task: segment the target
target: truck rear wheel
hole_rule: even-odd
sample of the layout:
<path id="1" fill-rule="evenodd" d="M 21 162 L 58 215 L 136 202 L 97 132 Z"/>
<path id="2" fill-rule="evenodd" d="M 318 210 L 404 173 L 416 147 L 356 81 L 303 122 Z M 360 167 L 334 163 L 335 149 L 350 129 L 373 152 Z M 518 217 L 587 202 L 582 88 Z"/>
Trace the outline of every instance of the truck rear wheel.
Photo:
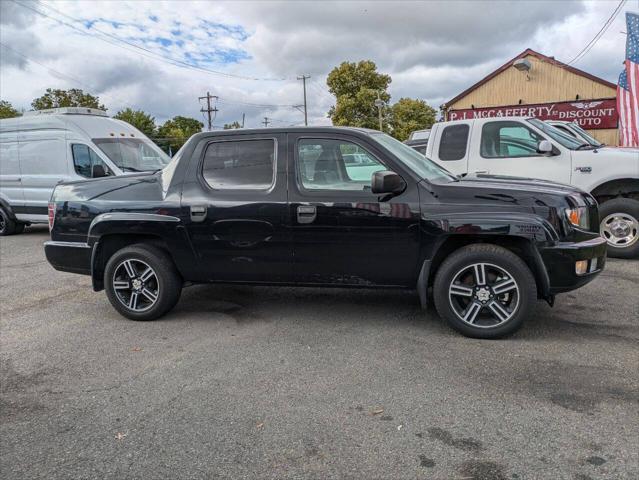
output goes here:
<path id="1" fill-rule="evenodd" d="M 433 291 L 435 304 L 439 315 L 447 321 L 451 327 L 468 337 L 488 339 L 504 337 L 517 331 L 531 312 L 537 299 L 536 283 L 531 271 L 522 259 L 510 251 L 500 246 L 489 244 L 476 244 L 464 247 L 454 252 L 445 260 L 437 271 Z"/>
<path id="2" fill-rule="evenodd" d="M 601 204 L 599 208 L 600 224 L 600 233 L 607 240 L 608 246 L 607 250 L 609 256 L 617 258 L 639 258 L 639 201 L 621 197 L 612 199 Z"/>
<path id="3" fill-rule="evenodd" d="M 143 321 L 156 319 L 165 314 L 173 308 L 179 299 L 183 282 L 170 257 L 162 250 L 154 246 L 138 244 L 121 249 L 108 260 L 104 275 L 104 283 L 107 296 L 113 307 L 123 316 L 130 319 Z"/>

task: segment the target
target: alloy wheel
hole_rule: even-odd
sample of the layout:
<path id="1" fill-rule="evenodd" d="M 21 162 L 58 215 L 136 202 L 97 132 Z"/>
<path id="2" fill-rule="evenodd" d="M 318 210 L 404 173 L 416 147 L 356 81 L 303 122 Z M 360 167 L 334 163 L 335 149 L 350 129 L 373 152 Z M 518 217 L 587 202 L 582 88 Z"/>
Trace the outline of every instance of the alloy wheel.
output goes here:
<path id="1" fill-rule="evenodd" d="M 137 312 L 142 312 L 148 310 L 154 306 L 158 300 L 160 287 L 157 275 L 153 268 L 142 260 L 130 258 L 123 261 L 115 268 L 112 280 L 113 289 L 118 300 L 128 309 Z"/>
<path id="2" fill-rule="evenodd" d="M 516 314 L 520 301 L 519 287 L 513 276 L 503 268 L 489 263 L 474 263 L 463 268 L 454 276 L 449 286 L 449 299 L 451 307 L 460 320 L 473 327 L 486 328 L 494 328 L 507 322 Z"/>
<path id="3" fill-rule="evenodd" d="M 6 230 L 7 223 L 3 214 L 1 212 L 0 215 L 0 234 L 6 233 L 5 232 L 5 228 Z"/>
<path id="4" fill-rule="evenodd" d="M 609 245 L 619 248 L 624 248 L 629 247 L 636 243 L 639 239 L 639 221 L 632 216 L 626 213 L 614 213 L 605 217 L 600 224 L 600 234 L 605 238 Z"/>

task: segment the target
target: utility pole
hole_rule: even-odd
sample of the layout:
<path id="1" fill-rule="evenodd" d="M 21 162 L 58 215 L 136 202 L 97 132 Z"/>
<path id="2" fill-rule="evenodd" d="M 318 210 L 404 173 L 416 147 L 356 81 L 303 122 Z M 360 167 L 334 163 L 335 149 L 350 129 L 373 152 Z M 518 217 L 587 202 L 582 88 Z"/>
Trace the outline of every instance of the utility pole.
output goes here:
<path id="1" fill-rule="evenodd" d="M 207 109 L 201 108 L 200 112 L 206 112 L 208 117 L 208 131 L 211 131 L 212 127 L 212 118 L 211 114 L 214 113 L 214 118 L 219 110 L 215 106 L 211 109 L 211 99 L 217 100 L 218 98 L 217 96 L 213 96 L 207 91 L 206 96 L 198 97 L 198 100 L 206 99 L 207 103 Z"/>
<path id="2" fill-rule="evenodd" d="M 260 123 L 262 123 L 265 127 L 268 127 L 269 122 L 270 124 L 270 119 L 269 121 L 268 117 L 264 117 L 264 121 Z"/>
<path id="3" fill-rule="evenodd" d="M 245 124 L 245 113 L 243 113 L 242 118 L 242 128 L 244 128 Z"/>
<path id="4" fill-rule="evenodd" d="M 380 96 L 380 92 L 378 90 L 377 95 L 377 101 L 376 99 L 374 103 L 376 107 L 377 106 L 378 110 L 379 126 L 379 130 L 383 132 L 382 117 L 382 109 L 385 103 L 381 100 Z"/>
<path id="5" fill-rule="evenodd" d="M 308 75 L 302 75 L 297 77 L 298 80 L 302 80 L 303 82 L 304 105 L 304 118 L 305 126 L 308 126 L 307 115 L 307 103 L 306 84 L 306 80 L 310 78 L 312 76 Z"/>

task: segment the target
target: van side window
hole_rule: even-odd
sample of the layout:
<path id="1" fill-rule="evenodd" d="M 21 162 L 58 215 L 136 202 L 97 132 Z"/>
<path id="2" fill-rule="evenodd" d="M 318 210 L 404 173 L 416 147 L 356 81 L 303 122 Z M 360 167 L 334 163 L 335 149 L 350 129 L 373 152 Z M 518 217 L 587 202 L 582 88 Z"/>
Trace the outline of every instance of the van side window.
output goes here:
<path id="1" fill-rule="evenodd" d="M 507 158 L 520 157 L 541 156 L 537 151 L 538 142 L 544 139 L 541 136 L 521 123 L 510 121 L 497 121 L 485 123 L 482 128 L 480 153 L 483 158 Z"/>
<path id="2" fill-rule="evenodd" d="M 110 170 L 91 148 L 83 144 L 72 144 L 72 152 L 74 164 L 74 168 L 77 174 L 87 178 L 92 178 L 93 165 L 102 165 L 108 175 L 110 174 Z"/>
<path id="3" fill-rule="evenodd" d="M 202 167 L 202 175 L 207 184 L 215 189 L 268 189 L 273 185 L 275 177 L 276 142 L 272 139 L 257 139 L 253 140 L 240 140 L 220 141 L 211 143 L 207 146 Z"/>
<path id="4" fill-rule="evenodd" d="M 460 160 L 465 157 L 469 133 L 469 125 L 465 124 L 460 125 L 451 125 L 444 128 L 441 135 L 439 151 L 439 159 L 446 161 L 451 161 Z"/>
<path id="5" fill-rule="evenodd" d="M 301 139 L 298 143 L 298 157 L 297 162 L 298 178 L 303 188 L 309 190 L 336 190 L 365 191 L 370 190 L 372 174 L 377 171 L 386 170 L 386 167 L 371 154 L 358 145 L 348 141 L 333 139 Z"/>

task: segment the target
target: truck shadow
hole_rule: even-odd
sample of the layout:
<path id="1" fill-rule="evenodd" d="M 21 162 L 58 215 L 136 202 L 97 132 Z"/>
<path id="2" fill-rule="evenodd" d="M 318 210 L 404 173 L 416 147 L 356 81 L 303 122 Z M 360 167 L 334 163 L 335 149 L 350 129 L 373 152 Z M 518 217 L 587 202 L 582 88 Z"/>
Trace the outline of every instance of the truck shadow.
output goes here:
<path id="1" fill-rule="evenodd" d="M 228 316 L 238 323 L 271 322 L 294 322 L 305 321 L 323 324 L 327 326 L 350 324 L 355 325 L 385 325 L 417 327 L 426 334 L 458 336 L 439 316 L 431 300 L 426 310 L 421 309 L 417 295 L 411 290 L 387 290 L 330 288 L 250 286 L 220 285 L 197 285 L 184 289 L 181 299 L 176 308 L 165 317 L 165 321 L 174 321 L 194 316 L 211 318 L 212 313 Z M 607 317 L 603 306 L 583 306 L 570 297 L 564 297 L 552 309 L 541 300 L 536 306 L 535 313 L 516 334 L 501 341 L 531 341 L 553 339 L 568 341 L 606 339 L 614 342 L 633 343 L 638 341 L 639 326 L 615 324 L 610 318 L 604 324 L 601 319 Z"/>

